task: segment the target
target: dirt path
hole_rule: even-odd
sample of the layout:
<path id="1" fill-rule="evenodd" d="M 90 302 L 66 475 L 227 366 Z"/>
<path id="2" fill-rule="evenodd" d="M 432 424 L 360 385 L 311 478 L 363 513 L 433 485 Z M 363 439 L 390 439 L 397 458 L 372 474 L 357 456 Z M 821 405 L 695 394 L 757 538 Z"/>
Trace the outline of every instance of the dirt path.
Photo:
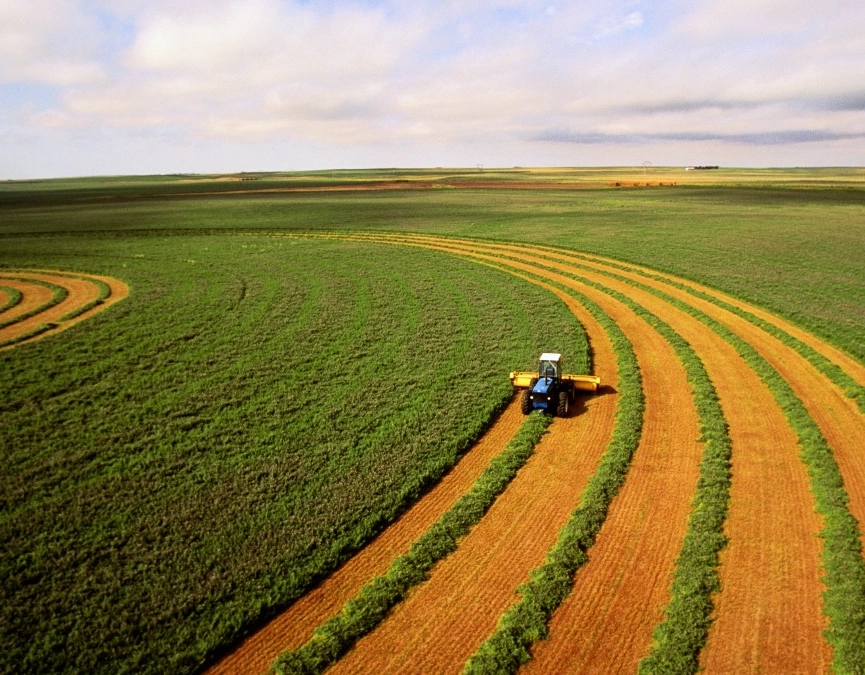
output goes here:
<path id="1" fill-rule="evenodd" d="M 845 354 L 766 312 L 702 286 L 655 273 L 657 280 L 621 270 L 596 255 L 588 261 L 573 254 L 520 244 L 506 245 L 426 236 L 373 234 L 356 237 L 386 243 L 429 247 L 508 269 L 556 292 L 587 327 L 595 352 L 596 371 L 608 383 L 613 356 L 605 335 L 583 309 L 552 283 L 579 290 L 606 309 L 634 344 L 646 388 L 646 416 L 644 434 L 624 486 L 614 502 L 587 563 L 575 576 L 574 591 L 552 618 L 550 640 L 535 645 L 528 672 L 632 672 L 650 647 L 652 631 L 661 618 L 690 508 L 701 451 L 693 402 L 681 363 L 664 340 L 616 299 L 581 282 L 582 278 L 628 296 L 669 324 L 699 354 L 718 392 L 733 442 L 731 501 L 725 532 L 729 540 L 719 571 L 723 588 L 715 597 L 715 620 L 700 664 L 709 672 L 827 672 L 833 654 L 822 633 L 828 624 L 823 612 L 819 533 L 822 528 L 795 435 L 767 387 L 726 341 L 697 319 L 655 295 L 602 273 L 609 272 L 661 290 L 717 320 L 755 348 L 793 388 L 823 432 L 841 467 L 853 515 L 865 524 L 865 418 L 840 389 L 795 351 L 749 321 L 671 285 L 669 280 L 687 285 L 747 311 L 793 335 L 841 367 L 858 382 L 865 383 L 865 368 Z M 512 484 L 451 556 L 437 564 L 428 582 L 413 590 L 385 621 L 332 668 L 338 672 L 456 672 L 494 628 L 499 616 L 516 598 L 516 588 L 541 561 L 575 505 L 611 430 L 616 396 L 590 397 L 584 414 L 556 422 Z M 300 602 L 325 606 L 312 592 Z"/>
<path id="2" fill-rule="evenodd" d="M 807 473 L 799 457 L 798 442 L 770 393 L 727 343 L 716 336 L 703 324 L 651 294 L 583 269 L 577 273 L 629 296 L 673 326 L 699 353 L 721 397 L 733 442 L 733 484 L 726 533 L 731 540 L 722 558 L 721 578 L 724 589 L 718 598 L 718 618 L 703 656 L 706 667 L 723 672 L 757 671 L 772 672 L 824 672 L 832 654 L 821 633 L 827 622 L 822 613 L 820 551 L 818 536 L 822 523 L 815 513 Z M 768 352 L 780 342 L 758 330 L 744 332 L 758 350 Z M 789 360 L 800 360 L 803 369 L 815 369 L 787 347 Z M 727 313 L 706 302 L 702 308 L 713 316 Z M 544 261 L 524 254 L 520 257 L 539 265 Z"/>
<path id="3" fill-rule="evenodd" d="M 0 329 L 0 343 L 19 338 L 46 324 L 58 324 L 42 333 L 4 348 L 8 349 L 64 330 L 92 316 L 126 297 L 130 289 L 123 282 L 109 277 L 42 270 L 0 271 L 0 282 L 21 292 L 23 297 L 21 302 L 0 315 L 0 321 L 13 320 L 41 307 L 43 310 Z M 107 297 L 90 309 L 70 319 L 62 320 L 65 316 L 97 300 L 100 296 L 101 290 L 94 280 L 102 282 L 108 286 L 110 293 Z M 51 305 L 53 293 L 51 289 L 28 280 L 45 282 L 66 289 L 67 295 L 61 302 Z"/>
<path id="4" fill-rule="evenodd" d="M 372 634 L 359 641 L 355 648 L 332 668 L 333 672 L 365 672 L 436 673 L 459 672 L 465 660 L 492 631 L 500 614 L 514 601 L 516 586 L 527 580 L 529 571 L 540 563 L 572 511 L 609 440 L 617 397 L 610 394 L 587 398 L 585 413 L 556 421 L 531 458 L 477 526 L 460 543 L 458 550 L 435 567 L 428 582 L 415 589 Z M 615 359 L 609 341 L 591 316 L 580 307 L 578 317 L 587 328 L 595 354 L 596 372 L 607 383 L 616 383 Z"/>
<path id="5" fill-rule="evenodd" d="M 865 445 L 865 419 L 855 402 L 796 351 L 762 329 L 733 313 L 667 284 L 638 275 L 616 271 L 621 275 L 660 290 L 707 314 L 734 332 L 755 348 L 790 385 L 819 427 L 833 451 L 842 473 L 850 500 L 850 511 L 858 521 L 865 538 L 865 464 L 862 460 L 861 450 Z M 796 334 L 800 339 L 816 349 L 821 344 L 813 337 L 767 314 L 736 301 L 736 305 L 766 320 L 773 319 L 773 323 Z M 850 359 L 834 348 L 823 345 L 819 351 L 843 368 L 855 379 L 865 376 L 865 368 L 858 364 L 848 370 L 845 365 Z M 603 264 L 592 264 L 595 269 L 609 269 Z"/>
<path id="6" fill-rule="evenodd" d="M 354 596 L 366 582 L 386 572 L 393 559 L 407 552 L 411 544 L 447 511 L 460 496 L 467 492 L 495 455 L 501 452 L 518 430 L 524 419 L 515 399 L 479 441 L 436 486 L 372 542 L 315 588 L 242 643 L 237 648 L 207 672 L 214 674 L 266 673 L 274 659 L 281 653 L 301 646 L 312 634 L 314 628 L 340 611 L 345 602 Z"/>

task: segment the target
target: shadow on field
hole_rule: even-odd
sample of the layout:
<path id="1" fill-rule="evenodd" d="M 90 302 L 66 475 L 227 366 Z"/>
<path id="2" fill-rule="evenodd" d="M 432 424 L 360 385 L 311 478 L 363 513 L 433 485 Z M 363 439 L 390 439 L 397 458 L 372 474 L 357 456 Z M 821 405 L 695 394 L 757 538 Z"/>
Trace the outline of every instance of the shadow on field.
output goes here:
<path id="1" fill-rule="evenodd" d="M 565 417 L 569 418 L 578 416 L 587 410 L 586 403 L 590 399 L 602 396 L 618 394 L 617 390 L 613 386 L 601 384 L 596 392 L 592 393 L 579 393 L 575 396 L 574 400 L 570 405 L 569 410 Z"/>

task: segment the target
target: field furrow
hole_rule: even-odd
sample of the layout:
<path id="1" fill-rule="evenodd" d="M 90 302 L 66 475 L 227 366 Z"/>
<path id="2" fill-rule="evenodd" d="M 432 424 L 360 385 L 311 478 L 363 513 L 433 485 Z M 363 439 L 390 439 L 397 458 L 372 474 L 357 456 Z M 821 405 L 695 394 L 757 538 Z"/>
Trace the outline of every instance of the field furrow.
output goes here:
<path id="1" fill-rule="evenodd" d="M 128 295 L 128 287 L 122 282 L 112 278 L 94 275 L 74 275 L 62 272 L 41 271 L 0 271 L 0 281 L 22 293 L 22 301 L 0 315 L 3 326 L 0 330 L 0 348 L 7 348 L 63 330 L 91 316 Z M 51 301 L 57 295 L 51 290 L 51 286 L 61 290 L 65 297 L 57 301 Z"/>
<path id="2" fill-rule="evenodd" d="M 385 573 L 393 559 L 407 552 L 411 544 L 467 491 L 496 454 L 500 452 L 515 434 L 523 420 L 516 399 L 506 409 L 480 440 L 435 487 L 374 540 L 311 591 L 247 639 L 210 669 L 208 673 L 265 673 L 279 654 L 299 647 L 310 638 L 316 627 L 339 612 L 343 605 L 358 593 L 361 587 L 372 579 Z"/>
<path id="3" fill-rule="evenodd" d="M 641 658 L 647 655 L 654 627 L 662 620 L 676 559 L 682 543 L 696 483 L 701 455 L 700 433 L 690 387 L 684 369 L 669 346 L 656 331 L 629 318 L 624 308 L 606 310 L 633 341 L 647 395 L 641 441 L 630 466 L 628 478 L 611 505 L 607 519 L 589 553 L 589 562 L 575 574 L 573 593 L 553 616 L 550 626 L 551 638 L 536 644 L 526 672 L 544 673 L 633 671 Z M 595 301 L 604 300 L 597 294 Z"/>
<path id="4" fill-rule="evenodd" d="M 35 284 L 7 276 L 3 273 L 0 277 L 5 285 L 18 291 L 23 297 L 18 304 L 2 313 L 0 320 L 5 326 L 0 329 L 0 340 L 5 341 L 17 335 L 19 330 L 16 325 L 22 316 L 49 306 L 53 296 L 53 292 L 49 287 Z"/>
<path id="5" fill-rule="evenodd" d="M 725 532 L 730 541 L 720 570 L 724 591 L 717 596 L 716 622 L 704 656 L 705 662 L 723 669 L 825 669 L 833 656 L 822 634 L 828 623 L 823 610 L 819 536 L 824 523 L 817 514 L 808 475 L 801 458 L 798 439 L 771 392 L 729 344 L 704 323 L 658 296 L 610 275 L 620 275 L 620 270 L 595 264 L 590 267 L 564 259 L 561 263 L 526 246 L 488 247 L 479 243 L 425 238 L 416 243 L 490 261 L 506 247 L 508 258 L 500 263 L 527 273 L 533 264 L 540 275 L 561 281 L 559 272 L 568 272 L 624 294 L 672 325 L 700 355 L 720 395 L 733 441 L 733 481 L 730 510 Z M 657 287 L 725 324 L 753 346 L 788 380 L 821 428 L 841 465 L 856 514 L 862 464 L 851 451 L 862 429 L 861 417 L 850 400 L 800 355 L 763 330 L 724 309 L 663 284 L 652 282 L 645 285 Z M 558 626 L 565 625 L 587 644 L 567 649 L 592 649 L 591 640 L 584 630 L 555 618 L 551 645 L 555 644 Z M 581 605 L 582 580 L 588 576 L 589 566 L 578 574 L 571 603 Z M 596 649 L 606 659 L 620 647 L 605 645 Z M 636 472 L 626 483 L 619 501 L 634 489 Z M 626 629 L 616 632 L 624 641 L 633 638 Z M 610 669 L 612 663 L 593 663 L 591 668 Z M 608 574 L 614 579 L 629 571 L 621 568 Z M 546 645 L 538 648 L 539 656 L 553 648 Z M 595 621 L 597 613 L 583 608 Z M 614 545 L 627 547 L 626 538 Z M 609 312 L 611 303 L 601 301 Z"/>
<path id="6" fill-rule="evenodd" d="M 797 439 L 771 393 L 731 346 L 702 323 L 655 296 L 600 274 L 580 269 L 574 273 L 629 296 L 673 326 L 700 355 L 719 394 L 730 429 L 733 446 L 733 479 L 730 508 L 725 533 L 729 539 L 720 572 L 723 591 L 718 595 L 716 620 L 704 658 L 722 670 L 752 669 L 770 670 L 795 668 L 819 671 L 826 668 L 832 656 L 822 633 L 827 623 L 822 611 L 822 592 L 819 535 L 823 522 L 816 514 L 808 476 L 800 457 Z M 541 266 L 550 262 L 524 253 L 519 258 Z M 723 663 L 714 663 L 715 654 L 723 655 Z M 567 270 L 567 265 L 554 264 L 555 269 Z"/>
<path id="7" fill-rule="evenodd" d="M 819 427 L 833 451 L 844 478 L 845 487 L 850 500 L 850 510 L 859 523 L 860 531 L 865 531 L 865 464 L 861 460 L 861 448 L 865 447 L 865 420 L 856 403 L 800 354 L 777 338 L 739 316 L 702 299 L 695 297 L 676 287 L 640 276 L 609 269 L 601 265 L 593 265 L 644 284 L 671 296 L 718 321 L 754 347 L 789 384 Z M 865 370 L 850 359 L 832 348 L 822 350 L 856 380 L 864 382 Z M 790 326 L 791 334 L 807 337 L 803 332 Z M 816 348 L 816 339 L 810 336 L 808 343 Z M 749 309 L 741 303 L 735 303 L 739 308 Z M 846 371 L 849 362 L 856 364 Z"/>
<path id="8" fill-rule="evenodd" d="M 585 412 L 556 422 L 512 483 L 454 553 L 436 566 L 429 580 L 414 591 L 378 629 L 365 638 L 332 669 L 337 672 L 456 672 L 494 627 L 499 615 L 514 600 L 516 587 L 527 578 L 529 570 L 540 563 L 576 504 L 610 437 L 617 396 L 607 394 L 587 399 Z M 612 347 L 590 315 L 584 312 L 578 317 L 590 336 L 597 372 L 609 386 L 615 387 L 616 373 Z"/>

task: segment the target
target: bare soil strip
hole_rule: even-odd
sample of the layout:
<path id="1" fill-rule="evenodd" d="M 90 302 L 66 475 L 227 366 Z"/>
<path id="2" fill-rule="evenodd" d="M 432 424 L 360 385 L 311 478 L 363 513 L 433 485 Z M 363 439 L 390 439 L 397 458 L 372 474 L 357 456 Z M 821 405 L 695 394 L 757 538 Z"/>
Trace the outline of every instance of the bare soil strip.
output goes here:
<path id="1" fill-rule="evenodd" d="M 580 291 L 602 306 L 630 338 L 638 358 L 646 392 L 646 411 L 642 439 L 623 489 L 612 504 L 608 519 L 589 554 L 590 562 L 577 573 L 573 595 L 553 618 L 551 641 L 537 645 L 537 654 L 528 669 L 537 672 L 609 672 L 622 668 L 631 669 L 648 653 L 654 627 L 662 620 L 676 559 L 682 545 L 702 455 L 699 426 L 689 384 L 684 369 L 669 343 L 629 309 L 598 290 L 554 273 L 539 271 L 548 278 Z M 519 270 L 538 271 L 536 266 L 511 261 L 504 263 Z M 482 255 L 477 248 L 470 255 Z"/>
<path id="2" fill-rule="evenodd" d="M 822 612 L 822 591 L 819 534 L 823 523 L 816 514 L 808 476 L 799 454 L 798 441 L 770 392 L 751 369 L 743 363 L 731 346 L 712 332 L 708 327 L 655 296 L 631 286 L 582 269 L 575 272 L 631 297 L 675 328 L 700 355 L 719 394 L 729 424 L 733 448 L 733 478 L 730 509 L 725 532 L 730 541 L 722 556 L 721 579 L 723 590 L 717 598 L 717 619 L 703 656 L 705 665 L 721 672 L 761 670 L 767 672 L 825 672 L 831 659 L 831 650 L 821 634 L 828 623 Z M 778 342 L 759 329 L 746 336 L 760 352 L 766 349 L 764 340 Z M 715 317 L 726 312 L 706 302 L 703 311 Z M 815 372 L 803 358 L 791 351 L 799 361 Z M 833 385 L 820 374 L 819 379 L 832 389 Z"/>
<path id="3" fill-rule="evenodd" d="M 647 395 L 643 433 L 624 486 L 611 505 L 607 519 L 589 553 L 589 562 L 576 574 L 573 593 L 554 615 L 550 627 L 552 639 L 536 644 L 526 672 L 546 673 L 635 671 L 639 660 L 647 655 L 655 626 L 662 620 L 677 556 L 685 533 L 702 454 L 699 427 L 691 390 L 684 370 L 673 351 L 657 332 L 631 318 L 626 311 L 606 308 L 633 342 Z M 589 296 L 598 303 L 605 301 L 596 292 Z"/>
<path id="4" fill-rule="evenodd" d="M 478 442 L 436 486 L 372 542 L 316 587 L 250 637 L 208 671 L 212 674 L 266 673 L 276 657 L 281 653 L 298 648 L 308 640 L 316 627 L 339 612 L 347 601 L 356 595 L 363 585 L 386 572 L 393 559 L 407 552 L 414 541 L 442 516 L 472 485 L 485 469 L 493 457 L 501 452 L 518 430 L 523 420 L 518 403 L 515 399 Z"/>
<path id="5" fill-rule="evenodd" d="M 769 312 L 704 285 L 637 265 L 628 263 L 627 266 L 640 271 L 644 274 L 660 277 L 685 286 L 746 311 L 775 326 L 804 343 L 843 369 L 852 378 L 861 385 L 865 386 L 865 366 L 839 349 L 823 341 L 802 329 Z M 609 263 L 621 265 L 621 262 L 598 256 L 584 256 L 600 263 L 605 266 Z M 638 275 L 643 282 L 648 283 L 646 276 Z M 697 300 L 694 296 L 688 295 L 689 302 Z M 621 275 L 625 273 L 612 269 Z"/>
<path id="6" fill-rule="evenodd" d="M 720 595 L 719 616 L 724 612 L 731 618 L 714 626 L 711 643 L 725 659 L 720 670 L 756 669 L 823 671 L 831 660 L 830 650 L 821 633 L 827 624 L 822 609 L 818 534 L 823 524 L 815 512 L 807 474 L 799 456 L 798 441 L 770 392 L 730 346 L 705 325 L 653 295 L 583 268 L 574 272 L 628 295 L 674 327 L 701 356 L 722 400 L 733 443 L 733 473 L 732 503 L 726 533 L 730 539 L 721 573 L 724 590 Z M 536 256 L 530 247 L 510 246 L 511 254 L 529 263 L 568 270 L 568 265 L 551 263 Z M 623 648 L 616 640 L 630 640 L 627 630 L 616 631 L 597 652 L 603 659 Z M 486 248 L 474 241 L 462 250 L 478 256 Z M 601 662 L 590 667 L 606 671 L 614 664 Z M 712 316 L 724 311 L 712 305 L 705 308 Z M 456 252 L 460 245 L 448 240 L 444 245 Z M 609 311 L 610 301 L 592 297 Z M 582 640 L 584 626 L 574 628 Z M 749 334 L 749 339 L 767 335 L 761 330 L 758 335 Z M 508 262 L 523 270 L 525 263 Z M 708 649 L 706 659 L 714 659 L 713 652 Z M 542 272 L 551 279 L 556 273 Z M 626 491 L 634 477 L 629 475 Z"/>
<path id="7" fill-rule="evenodd" d="M 796 351 L 754 324 L 727 310 L 670 285 L 641 276 L 609 268 L 599 263 L 589 264 L 593 268 L 610 271 L 661 291 L 684 302 L 717 320 L 753 346 L 791 386 L 821 430 L 831 448 L 844 478 L 845 486 L 850 499 L 850 511 L 857 520 L 865 541 L 865 464 L 862 460 L 862 450 L 865 446 L 865 419 L 854 401 Z M 788 324 L 766 313 L 736 301 L 737 306 L 779 326 L 786 330 Z M 821 353 L 828 358 L 833 357 L 839 366 L 850 358 L 824 344 Z M 800 339 L 816 349 L 818 342 L 815 338 L 790 325 L 790 332 L 795 331 Z M 847 372 L 856 380 L 860 370 L 865 378 L 865 368 L 853 361 L 859 368 L 851 367 Z M 711 293 L 727 302 L 727 298 Z"/>
<path id="8" fill-rule="evenodd" d="M 126 297 L 130 291 L 124 282 L 108 277 L 55 271 L 35 270 L 19 271 L 0 271 L 0 280 L 6 285 L 20 291 L 24 296 L 21 302 L 0 316 L 5 321 L 26 314 L 40 307 L 46 308 L 42 311 L 0 329 L 0 343 L 17 339 L 46 324 L 52 324 L 51 328 L 30 338 L 4 348 L 8 349 L 62 331 L 88 318 Z M 63 287 L 68 293 L 67 297 L 59 303 L 49 306 L 53 295 L 50 289 L 34 283 L 27 283 L 29 279 L 45 282 Z M 67 315 L 99 299 L 101 290 L 94 280 L 101 281 L 109 287 L 111 293 L 98 304 L 73 318 L 64 320 Z"/>
<path id="9" fill-rule="evenodd" d="M 527 579 L 528 572 L 542 560 L 568 518 L 610 438 L 617 396 L 607 394 L 586 398 L 586 412 L 557 421 L 536 448 L 533 456 L 472 532 L 462 540 L 456 552 L 436 565 L 429 580 L 411 593 L 374 632 L 364 638 L 332 668 L 332 672 L 366 672 L 435 673 L 458 672 L 467 658 L 493 629 L 500 614 L 515 598 L 516 586 Z M 616 383 L 615 362 L 611 344 L 590 315 L 581 308 L 579 317 L 588 332 L 595 353 L 596 371 L 605 383 Z"/>
<path id="10" fill-rule="evenodd" d="M 699 355 L 721 399 L 733 445 L 731 501 L 725 532 L 729 540 L 719 571 L 723 588 L 715 597 L 715 620 L 700 664 L 709 672 L 827 672 L 833 654 L 822 633 L 829 622 L 823 612 L 819 532 L 822 528 L 796 436 L 767 386 L 726 341 L 705 324 L 663 298 L 607 274 L 614 274 L 660 290 L 718 321 L 751 345 L 788 381 L 824 434 L 840 465 L 855 517 L 865 523 L 865 418 L 839 388 L 794 350 L 740 316 L 670 285 L 664 279 L 687 285 L 744 310 L 786 331 L 841 367 L 856 381 L 865 384 L 865 368 L 843 353 L 773 315 L 702 286 L 643 269 L 659 279 L 621 270 L 621 263 L 527 245 L 508 245 L 423 236 L 374 234 L 357 238 L 434 248 L 506 268 L 519 275 L 534 274 L 585 293 L 612 315 L 634 344 L 646 386 L 646 425 L 631 470 L 589 555 L 590 560 L 576 575 L 573 592 L 552 619 L 550 641 L 537 644 L 527 669 L 539 672 L 631 672 L 649 649 L 651 631 L 660 620 L 687 517 L 700 457 L 693 403 L 682 368 L 669 346 L 618 301 L 562 274 L 569 274 L 623 293 L 673 327 Z M 335 667 L 340 672 L 456 672 L 493 629 L 499 616 L 516 598 L 516 588 L 542 559 L 575 505 L 611 431 L 616 396 L 589 397 L 585 413 L 556 422 L 508 489 L 452 555 L 436 566 L 429 581 L 415 589 L 372 634 L 362 639 Z M 594 348 L 596 369 L 605 383 L 615 381 L 612 350 L 589 314 L 572 307 L 587 329 Z M 382 571 L 398 552 L 388 553 Z M 334 614 L 342 601 L 322 614 Z M 310 594 L 310 605 L 322 603 Z"/>
<path id="11" fill-rule="evenodd" d="M 53 297 L 52 290 L 45 286 L 34 284 L 0 275 L 4 285 L 13 288 L 22 294 L 22 301 L 0 315 L 0 319 L 3 323 L 15 321 L 17 317 L 49 305 Z M 10 339 L 20 334 L 11 324 L 0 330 L 0 342 Z"/>

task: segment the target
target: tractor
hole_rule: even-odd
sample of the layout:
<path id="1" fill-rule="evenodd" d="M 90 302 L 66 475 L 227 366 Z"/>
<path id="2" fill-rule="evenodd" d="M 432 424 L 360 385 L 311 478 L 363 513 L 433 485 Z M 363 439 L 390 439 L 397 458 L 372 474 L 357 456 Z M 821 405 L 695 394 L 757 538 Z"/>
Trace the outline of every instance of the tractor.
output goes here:
<path id="1" fill-rule="evenodd" d="M 566 416 L 577 391 L 596 392 L 600 384 L 600 378 L 595 376 L 567 374 L 563 374 L 561 354 L 556 353 L 542 353 L 539 359 L 538 371 L 515 371 L 510 373 L 510 379 L 514 387 L 521 390 L 521 409 L 524 414 L 528 414 L 535 410 L 539 410 L 562 417 Z"/>

